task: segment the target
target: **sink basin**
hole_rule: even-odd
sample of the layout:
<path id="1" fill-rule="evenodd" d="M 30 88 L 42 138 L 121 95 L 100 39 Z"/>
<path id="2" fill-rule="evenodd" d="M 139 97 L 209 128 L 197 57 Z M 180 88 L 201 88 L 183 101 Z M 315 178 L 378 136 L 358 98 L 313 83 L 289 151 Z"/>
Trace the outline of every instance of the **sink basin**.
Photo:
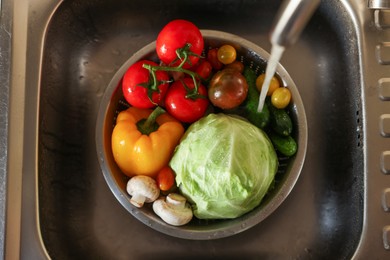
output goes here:
<path id="1" fill-rule="evenodd" d="M 26 7 L 24 31 L 26 54 L 26 78 L 22 111 L 17 112 L 23 118 L 22 133 L 13 132 L 11 119 L 10 144 L 17 144 L 23 148 L 22 167 L 11 167 L 16 175 L 9 185 L 21 183 L 20 206 L 10 205 L 8 217 L 19 215 L 20 223 L 15 220 L 8 223 L 8 230 L 20 230 L 20 236 L 8 238 L 9 251 L 27 259 L 32 256 L 57 259 L 179 259 L 192 258 L 331 259 L 348 259 L 376 255 L 380 257 L 390 255 L 383 247 L 382 232 L 386 215 L 375 203 L 380 204 L 380 200 L 371 199 L 380 180 L 369 182 L 369 175 L 384 175 L 375 171 L 379 164 L 371 160 L 378 151 L 373 146 L 381 141 L 368 137 L 372 130 L 368 125 L 373 95 L 366 91 L 365 79 L 368 65 L 372 60 L 365 50 L 371 43 L 364 22 L 372 16 L 364 4 L 353 1 L 323 1 L 297 43 L 286 51 L 281 62 L 296 84 L 305 106 L 309 133 L 306 159 L 299 179 L 289 196 L 279 208 L 266 219 L 250 229 L 236 235 L 220 239 L 196 241 L 167 236 L 140 222 L 123 208 L 110 191 L 101 171 L 95 149 L 95 127 L 100 100 L 113 75 L 131 55 L 155 39 L 160 29 L 169 21 L 178 18 L 188 19 L 203 29 L 220 30 L 241 36 L 269 51 L 268 31 L 281 1 L 139 1 L 117 0 L 65 1 L 55 5 L 47 0 L 41 0 Z M 10 146 L 10 164 L 18 159 L 17 147 Z M 17 100 L 19 93 L 12 92 L 9 100 Z M 16 141 L 18 134 L 24 137 L 21 144 Z M 8 191 L 17 194 L 18 188 L 10 187 Z"/>
<path id="2" fill-rule="evenodd" d="M 363 207 L 361 200 L 363 193 L 363 165 L 353 163 L 357 161 L 363 162 L 363 153 L 354 129 L 359 127 L 356 116 L 361 109 L 357 97 L 362 95 L 356 78 L 347 74 L 346 68 L 358 63 L 358 55 L 345 55 L 346 43 L 337 28 L 322 10 L 317 13 L 299 44 L 290 49 L 282 61 L 296 83 L 308 112 L 309 138 L 306 163 L 299 182 L 285 204 L 263 223 L 240 235 L 218 241 L 196 242 L 174 239 L 155 232 L 124 211 L 107 188 L 98 165 L 94 145 L 94 129 L 100 97 L 116 71 L 134 52 L 155 39 L 158 32 L 168 21 L 179 15 L 191 20 L 201 28 L 210 28 L 232 32 L 268 48 L 267 31 L 277 8 L 278 3 L 236 4 L 216 4 L 193 3 L 174 7 L 171 3 L 158 6 L 135 1 L 131 4 L 120 2 L 86 4 L 81 2 L 65 2 L 57 9 L 49 23 L 44 44 L 39 117 L 38 167 L 39 211 L 42 237 L 49 254 L 70 258 L 74 256 L 106 257 L 125 258 L 131 255 L 143 258 L 162 256 L 169 251 L 169 255 L 184 258 L 189 256 L 204 257 L 210 254 L 204 247 L 211 247 L 215 256 L 234 256 L 253 257 L 260 252 L 273 256 L 286 257 L 312 254 L 313 258 L 326 258 L 331 251 L 332 256 L 349 257 L 357 246 L 362 228 Z M 235 249 L 230 252 L 225 249 L 225 243 L 234 243 Z M 330 43 L 323 40 L 334 35 L 338 38 Z"/>

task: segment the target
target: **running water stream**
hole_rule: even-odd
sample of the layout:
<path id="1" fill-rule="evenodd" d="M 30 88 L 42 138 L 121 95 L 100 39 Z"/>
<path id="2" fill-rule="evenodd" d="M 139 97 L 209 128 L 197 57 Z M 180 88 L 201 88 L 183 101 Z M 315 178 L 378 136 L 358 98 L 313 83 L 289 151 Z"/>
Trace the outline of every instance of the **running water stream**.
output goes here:
<path id="1" fill-rule="evenodd" d="M 271 31 L 270 40 L 272 45 L 271 54 L 266 69 L 266 73 L 263 85 L 262 86 L 259 99 L 258 112 L 262 111 L 271 80 L 275 73 L 280 60 L 285 48 L 295 43 L 300 34 L 320 3 L 320 0 L 284 0 L 279 10 L 275 19 L 275 23 Z"/>
<path id="2" fill-rule="evenodd" d="M 285 49 L 285 47 L 275 44 L 271 47 L 271 52 L 270 57 L 268 61 L 265 74 L 265 78 L 262 86 L 259 99 L 258 112 L 261 112 L 263 108 L 265 100 L 269 87 L 272 78 L 275 74 L 277 66 L 278 65 L 281 58 Z"/>

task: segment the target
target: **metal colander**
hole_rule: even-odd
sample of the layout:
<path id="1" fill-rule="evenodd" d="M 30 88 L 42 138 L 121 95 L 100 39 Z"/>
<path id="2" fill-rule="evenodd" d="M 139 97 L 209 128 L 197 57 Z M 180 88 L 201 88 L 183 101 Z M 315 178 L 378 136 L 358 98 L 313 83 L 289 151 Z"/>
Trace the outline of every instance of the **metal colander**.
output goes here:
<path id="1" fill-rule="evenodd" d="M 154 41 L 137 52 L 124 63 L 114 76 L 106 90 L 100 104 L 96 128 L 96 144 L 99 161 L 105 179 L 109 187 L 122 206 L 136 218 L 143 223 L 158 231 L 175 237 L 198 240 L 222 238 L 236 234 L 248 229 L 262 221 L 278 208 L 293 188 L 300 174 L 305 158 L 307 143 L 307 125 L 305 111 L 297 87 L 285 69 L 279 64 L 277 70 L 277 75 L 284 86 L 288 86 L 292 95 L 292 101 L 288 109 L 294 123 L 293 135 L 298 144 L 298 150 L 295 156 L 288 158 L 279 156 L 279 167 L 276 175 L 274 187 L 270 190 L 259 206 L 250 212 L 236 219 L 222 220 L 199 220 L 195 218 L 187 225 L 179 227 L 168 225 L 153 212 L 151 204 L 147 204 L 142 208 L 136 208 L 129 201 L 130 197 L 126 191 L 127 176 L 122 173 L 114 161 L 111 148 L 111 136 L 117 114 L 128 107 L 122 95 L 121 80 L 127 69 L 134 63 L 142 59 L 149 59 L 158 62 L 158 58 L 155 51 L 155 43 Z M 230 44 L 236 48 L 238 57 L 245 65 L 250 66 L 259 74 L 265 70 L 269 54 L 258 46 L 238 36 L 223 32 L 210 30 L 201 30 L 205 44 L 205 50 L 226 44 Z"/>

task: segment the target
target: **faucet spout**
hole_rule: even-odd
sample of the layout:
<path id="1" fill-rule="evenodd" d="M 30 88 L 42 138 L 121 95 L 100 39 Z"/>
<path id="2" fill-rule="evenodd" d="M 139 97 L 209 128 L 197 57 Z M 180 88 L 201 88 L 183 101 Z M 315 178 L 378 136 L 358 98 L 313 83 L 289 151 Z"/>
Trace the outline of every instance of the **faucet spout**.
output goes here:
<path id="1" fill-rule="evenodd" d="M 369 0 L 368 3 L 368 8 L 373 9 L 390 9 L 390 0 Z"/>
<path id="2" fill-rule="evenodd" d="M 275 22 L 271 30 L 270 40 L 273 45 L 277 45 L 287 47 L 295 43 L 301 33 L 309 20 L 320 3 L 320 0 L 285 0 L 279 10 L 275 18 Z"/>

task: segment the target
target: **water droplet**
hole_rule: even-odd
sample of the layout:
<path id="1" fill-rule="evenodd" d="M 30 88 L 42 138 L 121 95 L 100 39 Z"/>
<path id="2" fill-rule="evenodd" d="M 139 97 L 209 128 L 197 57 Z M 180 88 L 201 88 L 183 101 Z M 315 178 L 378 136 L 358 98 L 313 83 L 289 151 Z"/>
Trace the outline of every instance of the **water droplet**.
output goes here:
<path id="1" fill-rule="evenodd" d="M 121 52 L 119 50 L 115 49 L 113 49 L 111 53 L 114 55 L 118 55 L 117 56 L 121 54 Z"/>

